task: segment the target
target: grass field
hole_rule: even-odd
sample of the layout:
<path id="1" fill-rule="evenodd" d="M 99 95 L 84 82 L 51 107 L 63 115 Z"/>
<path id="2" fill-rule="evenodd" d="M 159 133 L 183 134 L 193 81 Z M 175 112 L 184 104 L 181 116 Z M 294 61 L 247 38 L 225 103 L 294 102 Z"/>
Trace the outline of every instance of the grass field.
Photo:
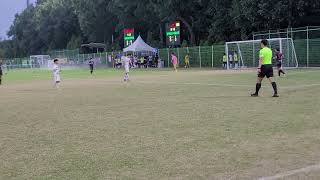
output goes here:
<path id="1" fill-rule="evenodd" d="M 222 179 L 258 179 L 320 164 L 320 70 L 291 70 L 286 78 L 278 78 L 280 98 L 271 98 L 272 92 L 271 86 L 265 80 L 260 98 L 252 98 L 248 96 L 254 87 L 256 75 L 254 71 L 235 72 L 201 70 L 180 71 L 176 73 L 167 70 L 159 71 L 146 71 L 140 70 L 131 72 L 131 83 L 122 83 L 122 71 L 110 70 L 98 70 L 94 76 L 90 76 L 87 70 L 66 70 L 62 72 L 63 83 L 60 90 L 52 89 L 51 72 L 20 70 L 9 72 L 4 78 L 5 85 L 0 87 L 0 179 L 86 179 L 90 180 L 99 179 Z M 309 171 L 305 170 L 281 176 L 280 179 L 320 179 L 320 167 Z"/>

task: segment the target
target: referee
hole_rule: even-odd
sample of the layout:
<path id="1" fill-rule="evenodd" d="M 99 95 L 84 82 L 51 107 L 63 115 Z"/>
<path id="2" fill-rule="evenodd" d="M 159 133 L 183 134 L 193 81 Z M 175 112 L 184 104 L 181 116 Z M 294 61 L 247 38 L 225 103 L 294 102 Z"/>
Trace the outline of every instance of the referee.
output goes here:
<path id="1" fill-rule="evenodd" d="M 256 92 L 250 96 L 254 97 L 258 97 L 259 95 L 259 91 L 261 88 L 261 83 L 264 78 L 267 77 L 272 85 L 274 92 L 273 98 L 274 97 L 279 97 L 277 89 L 277 85 L 275 81 L 273 79 L 273 72 L 272 59 L 273 55 L 272 51 L 268 46 L 268 41 L 266 40 L 262 40 L 261 43 L 261 49 L 259 54 L 259 58 L 258 75 L 256 87 Z"/>

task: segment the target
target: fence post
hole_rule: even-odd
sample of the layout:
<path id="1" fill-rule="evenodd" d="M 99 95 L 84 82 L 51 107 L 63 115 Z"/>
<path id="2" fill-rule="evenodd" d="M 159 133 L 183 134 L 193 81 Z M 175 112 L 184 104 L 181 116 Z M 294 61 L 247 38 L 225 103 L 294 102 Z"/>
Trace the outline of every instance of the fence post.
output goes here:
<path id="1" fill-rule="evenodd" d="M 307 25 L 307 67 L 309 67 L 309 28 Z"/>
<path id="2" fill-rule="evenodd" d="M 214 61 L 214 51 L 213 53 L 214 49 L 212 44 L 212 63 L 211 61 L 212 65 L 212 70 L 214 67 L 214 63 L 213 65 Z"/>
<path id="3" fill-rule="evenodd" d="M 253 62 L 252 67 L 255 67 L 256 65 L 255 61 L 256 62 L 255 58 L 256 60 L 255 55 L 255 50 L 254 41 L 252 44 L 252 48 L 253 52 L 252 50 L 253 58 Z M 255 34 L 253 31 L 253 42 L 255 39 Z"/>
<path id="4" fill-rule="evenodd" d="M 199 46 L 199 56 L 200 64 L 200 68 L 202 68 L 202 64 L 201 53 L 201 46 Z"/>
<path id="5" fill-rule="evenodd" d="M 106 62 L 106 66 L 109 67 L 108 54 L 108 52 L 105 53 L 106 57 L 105 55 L 106 60 L 105 58 Z"/>
<path id="6" fill-rule="evenodd" d="M 190 58 L 191 60 L 190 56 L 191 58 L 190 54 L 188 45 L 186 48 L 187 48 L 187 54 L 189 54 L 189 62 L 190 60 L 189 64 L 190 62 L 189 66 L 191 67 L 190 63 L 191 64 Z"/>
<path id="7" fill-rule="evenodd" d="M 227 70 L 229 70 L 230 69 L 229 64 L 230 66 L 229 61 L 229 53 L 228 44 L 226 41 L 225 46 L 225 53 L 227 57 Z"/>
<path id="8" fill-rule="evenodd" d="M 293 28 L 291 27 L 291 39 L 293 44 Z M 293 47 L 292 46 L 291 57 L 292 59 L 294 58 L 294 51 L 293 51 Z M 290 67 L 290 61 L 288 67 Z M 292 60 L 293 61 L 293 60 Z"/>
<path id="9" fill-rule="evenodd" d="M 169 69 L 170 65 L 170 61 L 169 58 L 170 60 L 170 55 L 169 48 L 167 48 L 167 65 Z"/>
<path id="10" fill-rule="evenodd" d="M 177 48 L 178 60 L 178 67 L 180 67 L 180 53 L 179 49 L 181 48 Z"/>
<path id="11" fill-rule="evenodd" d="M 287 59 L 288 57 L 287 65 L 289 68 L 290 56 L 290 52 L 288 51 L 290 51 L 289 47 L 288 43 L 289 45 L 289 28 L 287 28 L 287 41 L 286 39 L 287 43 Z"/>
<path id="12" fill-rule="evenodd" d="M 271 31 L 269 29 L 268 37 L 270 41 L 271 38 Z"/>

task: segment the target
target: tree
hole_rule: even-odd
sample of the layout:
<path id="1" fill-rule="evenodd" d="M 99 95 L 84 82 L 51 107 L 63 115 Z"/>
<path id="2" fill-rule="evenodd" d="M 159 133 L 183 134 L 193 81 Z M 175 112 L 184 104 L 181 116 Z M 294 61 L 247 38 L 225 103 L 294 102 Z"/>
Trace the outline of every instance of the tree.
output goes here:
<path id="1" fill-rule="evenodd" d="M 111 41 L 112 34 L 115 32 L 115 27 L 117 23 L 116 19 L 112 12 L 108 10 L 110 5 L 111 0 L 73 0 L 73 6 L 75 7 L 81 30 L 84 37 L 84 42 L 92 42 L 107 43 L 107 41 Z"/>
<path id="2" fill-rule="evenodd" d="M 33 54 L 45 53 L 54 49 L 77 48 L 83 43 L 97 42 L 106 44 L 108 49 L 120 49 L 123 45 L 123 28 L 135 28 L 137 34 L 141 35 L 145 39 L 152 45 L 160 48 L 164 46 L 164 39 L 165 35 L 164 30 L 165 24 L 175 20 L 181 21 L 181 35 L 183 46 L 187 45 L 211 44 L 217 42 L 252 39 L 252 31 L 259 31 L 273 29 L 279 29 L 311 25 L 320 25 L 320 1 L 314 0 L 272 0 L 266 1 L 250 0 L 131 0 L 38 0 L 35 6 L 30 6 L 21 13 L 17 14 L 8 34 L 12 40 L 6 41 L 0 41 L 0 48 L 4 50 L 6 57 L 18 57 L 27 56 Z"/>

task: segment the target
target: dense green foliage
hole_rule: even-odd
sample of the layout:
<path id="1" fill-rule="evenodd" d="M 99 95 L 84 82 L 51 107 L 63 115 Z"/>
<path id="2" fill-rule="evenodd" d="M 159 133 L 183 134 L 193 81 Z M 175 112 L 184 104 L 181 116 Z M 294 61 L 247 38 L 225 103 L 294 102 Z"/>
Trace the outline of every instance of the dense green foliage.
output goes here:
<path id="1" fill-rule="evenodd" d="M 173 20 L 180 20 L 182 23 L 182 40 L 184 46 L 199 45 L 207 45 L 216 42 L 221 42 L 229 40 L 251 39 L 253 30 L 254 31 L 311 25 L 320 25 L 320 1 L 314 0 L 271 0 L 267 1 L 251 0 L 137 0 L 38 0 L 37 4 L 28 8 L 21 13 L 16 15 L 15 19 L 8 33 L 12 40 L 0 42 L 0 52 L 6 57 L 19 57 L 31 54 L 36 54 L 45 53 L 50 50 L 54 49 L 77 48 L 82 43 L 97 42 L 106 44 L 109 49 L 119 49 L 123 44 L 122 37 L 123 39 L 122 29 L 126 27 L 135 27 L 136 33 L 142 35 L 148 42 L 157 47 L 164 47 L 165 43 L 164 28 L 166 23 Z"/>

